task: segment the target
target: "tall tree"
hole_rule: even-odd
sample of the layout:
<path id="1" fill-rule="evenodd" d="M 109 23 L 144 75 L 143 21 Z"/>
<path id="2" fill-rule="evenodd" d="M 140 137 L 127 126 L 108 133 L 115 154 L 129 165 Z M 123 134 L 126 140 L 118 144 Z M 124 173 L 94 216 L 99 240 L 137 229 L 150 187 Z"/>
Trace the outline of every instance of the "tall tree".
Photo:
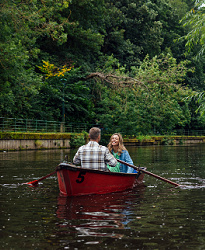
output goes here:
<path id="1" fill-rule="evenodd" d="M 205 46 L 205 7 L 204 0 L 196 0 L 194 8 L 191 9 L 185 16 L 181 21 L 188 30 L 186 35 L 183 37 L 186 41 L 185 45 L 187 49 L 187 53 L 190 53 L 191 51 L 195 51 L 196 55 L 196 59 L 204 54 Z"/>
<path id="2" fill-rule="evenodd" d="M 0 72 L 1 76 L 0 81 L 0 86 L 1 90 L 0 94 L 1 116 L 10 116 L 27 117 L 31 116 L 30 111 L 37 98 L 38 93 L 42 83 L 41 77 L 35 72 L 35 64 L 41 51 L 37 43 L 37 39 L 40 37 L 49 38 L 56 41 L 60 44 L 66 41 L 67 38 L 64 32 L 64 25 L 68 22 L 67 17 L 62 17 L 58 14 L 69 6 L 69 1 L 53 1 L 49 0 L 45 1 L 22 1 L 2 0 L 0 6 L 0 26 L 1 30 L 0 41 Z"/>
<path id="3" fill-rule="evenodd" d="M 189 100 L 185 98 L 190 94 L 193 93 L 192 90 L 181 85 L 187 72 L 186 61 L 177 64 L 176 59 L 169 55 L 161 55 L 161 57 L 155 57 L 151 59 L 146 57 L 140 67 L 132 67 L 132 78 L 118 70 L 113 74 L 104 75 L 99 73 L 89 75 L 89 79 L 93 77 L 100 79 L 95 88 L 96 97 L 98 97 L 95 107 L 98 121 L 104 125 L 108 132 L 113 133 L 113 129 L 124 133 L 139 134 L 146 134 L 171 132 L 175 129 L 185 127 L 189 127 L 191 123 L 191 114 L 189 108 Z M 102 86 L 102 80 L 105 84 Z"/>

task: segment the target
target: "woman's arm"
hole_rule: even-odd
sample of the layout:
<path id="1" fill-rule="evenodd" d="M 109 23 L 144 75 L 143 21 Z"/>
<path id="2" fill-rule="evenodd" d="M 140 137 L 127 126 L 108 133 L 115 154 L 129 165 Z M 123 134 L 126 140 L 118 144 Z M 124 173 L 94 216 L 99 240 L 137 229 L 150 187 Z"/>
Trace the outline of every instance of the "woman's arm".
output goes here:
<path id="1" fill-rule="evenodd" d="M 133 162 L 130 156 L 128 151 L 125 151 L 125 162 L 129 163 L 129 164 L 133 165 Z M 127 166 L 127 173 L 132 173 L 134 169 L 131 167 Z"/>

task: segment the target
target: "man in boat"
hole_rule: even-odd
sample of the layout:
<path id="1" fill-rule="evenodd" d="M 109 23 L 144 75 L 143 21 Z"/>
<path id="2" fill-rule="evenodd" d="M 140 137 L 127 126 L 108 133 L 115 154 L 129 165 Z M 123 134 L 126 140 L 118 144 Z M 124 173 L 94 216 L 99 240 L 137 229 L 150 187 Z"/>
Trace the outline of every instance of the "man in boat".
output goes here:
<path id="1" fill-rule="evenodd" d="M 81 146 L 78 150 L 73 159 L 73 163 L 76 164 L 81 164 L 81 167 L 84 168 L 100 170 L 104 171 L 108 171 L 107 164 L 112 167 L 116 166 L 118 162 L 117 161 L 109 151 L 107 147 L 100 145 L 99 144 L 101 137 L 101 130 L 96 127 L 92 127 L 89 132 L 89 136 L 90 140 L 88 144 Z"/>

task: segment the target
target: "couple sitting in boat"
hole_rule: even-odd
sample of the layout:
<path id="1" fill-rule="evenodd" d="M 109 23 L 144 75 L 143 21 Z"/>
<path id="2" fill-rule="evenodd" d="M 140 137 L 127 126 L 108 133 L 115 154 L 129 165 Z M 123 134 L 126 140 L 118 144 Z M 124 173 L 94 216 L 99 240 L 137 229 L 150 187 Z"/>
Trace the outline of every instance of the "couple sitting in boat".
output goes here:
<path id="1" fill-rule="evenodd" d="M 96 127 L 92 127 L 89 132 L 89 136 L 90 140 L 88 144 L 81 146 L 78 150 L 73 159 L 73 164 L 81 164 L 82 168 L 97 169 L 97 170 L 108 171 L 108 168 L 112 172 L 117 172 L 132 173 L 137 171 L 132 168 L 120 163 L 115 159 L 122 160 L 130 164 L 133 164 L 132 160 L 128 152 L 123 144 L 123 140 L 121 134 L 117 133 L 113 134 L 110 139 L 108 146 L 108 148 L 104 146 L 99 145 L 101 137 L 101 130 Z"/>

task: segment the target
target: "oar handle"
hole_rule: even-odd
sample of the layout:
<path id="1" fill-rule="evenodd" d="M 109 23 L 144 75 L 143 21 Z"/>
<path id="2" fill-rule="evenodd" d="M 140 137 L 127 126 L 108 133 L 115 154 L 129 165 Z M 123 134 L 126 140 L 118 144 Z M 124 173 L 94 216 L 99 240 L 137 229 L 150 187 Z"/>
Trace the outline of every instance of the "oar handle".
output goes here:
<path id="1" fill-rule="evenodd" d="M 149 175 L 161 180 L 171 184 L 175 186 L 180 186 L 180 185 L 176 183 L 162 177 L 152 173 L 143 169 L 139 167 L 133 166 L 135 165 L 130 164 L 118 159 L 116 159 L 117 161 L 128 166 L 133 168 L 139 171 L 139 170 Z"/>

